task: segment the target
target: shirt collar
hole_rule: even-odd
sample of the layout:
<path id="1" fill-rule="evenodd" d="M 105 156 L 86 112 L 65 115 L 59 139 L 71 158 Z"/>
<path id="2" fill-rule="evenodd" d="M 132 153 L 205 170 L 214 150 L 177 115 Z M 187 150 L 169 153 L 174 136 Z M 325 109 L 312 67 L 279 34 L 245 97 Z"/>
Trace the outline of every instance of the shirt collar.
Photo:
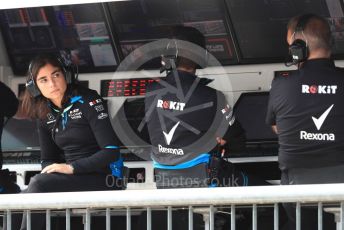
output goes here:
<path id="1" fill-rule="evenodd" d="M 317 59 L 311 59 L 304 62 L 301 68 L 315 68 L 324 67 L 328 67 L 332 68 L 336 66 L 335 65 L 333 59 L 325 58 L 321 58 Z"/>

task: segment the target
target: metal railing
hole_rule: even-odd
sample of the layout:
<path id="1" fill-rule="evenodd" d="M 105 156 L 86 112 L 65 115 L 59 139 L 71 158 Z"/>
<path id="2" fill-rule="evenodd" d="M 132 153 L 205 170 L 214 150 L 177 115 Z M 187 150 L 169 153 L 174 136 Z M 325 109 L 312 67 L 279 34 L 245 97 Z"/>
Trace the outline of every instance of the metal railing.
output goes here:
<path id="1" fill-rule="evenodd" d="M 205 229 L 214 230 L 214 214 L 227 208 L 231 230 L 236 229 L 236 212 L 241 207 L 249 207 L 252 211 L 252 229 L 255 230 L 259 221 L 258 209 L 262 206 L 272 208 L 273 229 L 279 229 L 279 213 L 278 204 L 285 203 L 296 203 L 296 229 L 301 229 L 301 206 L 309 204 L 316 204 L 318 208 L 318 229 L 322 229 L 322 220 L 323 206 L 330 204 L 339 218 L 338 229 L 344 230 L 343 220 L 344 216 L 344 184 L 324 184 L 320 185 L 300 185 L 278 186 L 240 187 L 211 188 L 174 189 L 152 190 L 135 190 L 113 191 L 89 192 L 55 193 L 25 194 L 0 195 L 0 209 L 5 215 L 7 230 L 11 229 L 11 214 L 20 211 L 26 211 L 28 227 L 30 230 L 31 213 L 39 210 L 45 212 L 47 229 L 50 229 L 50 220 L 55 212 L 64 213 L 66 220 L 66 229 L 70 229 L 70 217 L 79 213 L 85 218 L 85 229 L 90 229 L 91 216 L 96 213 L 105 216 L 107 230 L 111 229 L 111 215 L 121 212 L 126 216 L 126 230 L 132 229 L 132 214 L 138 210 L 145 210 L 147 218 L 147 230 L 152 228 L 152 210 L 167 209 L 167 226 L 160 229 L 172 230 L 173 226 L 172 212 L 176 209 L 182 209 L 187 210 L 189 230 L 194 229 L 193 222 L 193 213 L 202 213 L 205 221 Z"/>

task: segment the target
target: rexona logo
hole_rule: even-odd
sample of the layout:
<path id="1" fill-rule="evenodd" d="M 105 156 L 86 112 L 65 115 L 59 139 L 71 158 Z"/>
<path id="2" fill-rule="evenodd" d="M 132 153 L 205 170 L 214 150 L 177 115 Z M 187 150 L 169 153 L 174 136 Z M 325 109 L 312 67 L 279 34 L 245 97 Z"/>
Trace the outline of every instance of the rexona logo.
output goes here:
<path id="1" fill-rule="evenodd" d="M 309 94 L 336 94 L 337 86 L 338 85 L 302 85 L 302 93 Z"/>
<path id="2" fill-rule="evenodd" d="M 300 139 L 303 140 L 310 140 L 329 141 L 335 141 L 335 135 L 332 133 L 309 133 L 305 131 L 300 131 Z M 312 119 L 318 131 L 319 130 L 320 130 L 322 126 L 328 115 L 332 109 L 334 105 L 333 103 L 323 114 L 321 114 L 319 118 L 313 117 L 312 115 Z"/>
<path id="3" fill-rule="evenodd" d="M 167 148 L 162 146 L 162 145 L 159 144 L 158 147 L 160 153 L 167 153 L 177 155 L 184 155 L 184 153 L 182 149 Z"/>
<path id="4" fill-rule="evenodd" d="M 157 103 L 157 107 L 160 108 L 172 110 L 183 111 L 184 107 L 185 107 L 185 103 L 170 101 L 158 99 Z"/>

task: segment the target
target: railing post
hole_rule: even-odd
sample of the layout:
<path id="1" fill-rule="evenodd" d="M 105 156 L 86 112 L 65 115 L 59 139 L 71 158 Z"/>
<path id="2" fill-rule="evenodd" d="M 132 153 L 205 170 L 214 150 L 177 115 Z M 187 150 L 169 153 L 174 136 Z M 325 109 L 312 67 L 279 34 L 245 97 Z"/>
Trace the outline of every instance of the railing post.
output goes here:
<path id="1" fill-rule="evenodd" d="M 236 208 L 234 204 L 232 204 L 231 207 L 231 230 L 235 230 L 236 228 L 236 218 L 235 220 L 236 216 Z"/>
<path id="2" fill-rule="evenodd" d="M 344 230 L 344 202 L 341 202 L 340 218 L 340 230 Z"/>
<path id="3" fill-rule="evenodd" d="M 278 203 L 275 203 L 274 206 L 274 230 L 279 230 L 279 208 Z"/>
<path id="4" fill-rule="evenodd" d="M 46 230 L 50 230 L 51 228 L 51 212 L 48 208 L 46 211 Z"/>
<path id="5" fill-rule="evenodd" d="M 188 230 L 193 230 L 193 207 L 191 206 L 189 206 L 188 215 Z"/>
<path id="6" fill-rule="evenodd" d="M 323 228 L 323 206 L 322 202 L 319 202 L 318 205 L 318 230 L 322 230 Z"/>
<path id="7" fill-rule="evenodd" d="M 172 230 L 172 207 L 170 206 L 168 206 L 168 212 L 167 219 L 168 217 L 167 224 L 168 224 L 167 228 L 168 230 Z"/>
<path id="8" fill-rule="evenodd" d="M 106 208 L 106 230 L 111 230 L 111 217 L 110 208 Z"/>
<path id="9" fill-rule="evenodd" d="M 147 207 L 147 230 L 151 230 L 152 226 L 151 221 L 151 208 L 149 207 Z"/>
<path id="10" fill-rule="evenodd" d="M 252 209 L 252 228 L 253 230 L 257 230 L 257 205 L 255 204 L 253 204 Z"/>
<path id="11" fill-rule="evenodd" d="M 31 230 L 31 211 L 29 210 L 27 210 L 26 213 L 27 229 L 27 230 Z"/>
<path id="12" fill-rule="evenodd" d="M 91 218 L 90 209 L 88 208 L 86 209 L 85 220 L 86 218 L 85 223 L 85 230 L 89 230 L 91 229 L 90 225 L 91 227 Z"/>
<path id="13" fill-rule="evenodd" d="M 70 230 L 70 219 L 71 213 L 70 209 L 66 209 L 66 230 Z"/>
<path id="14" fill-rule="evenodd" d="M 128 206 L 126 213 L 127 217 L 126 216 L 127 230 L 131 230 L 131 210 Z"/>
<path id="15" fill-rule="evenodd" d="M 210 205 L 210 212 L 209 214 L 210 218 L 209 216 L 210 220 L 209 224 L 210 226 L 209 225 L 210 229 L 210 230 L 214 230 L 214 221 L 215 223 L 214 214 L 215 210 L 213 205 Z"/>
<path id="16" fill-rule="evenodd" d="M 296 230 L 301 230 L 301 205 L 298 201 L 296 204 Z"/>
<path id="17" fill-rule="evenodd" d="M 7 230 L 11 230 L 12 223 L 11 216 L 11 210 L 7 210 L 6 213 L 6 220 L 7 224 L 6 222 L 7 228 Z"/>

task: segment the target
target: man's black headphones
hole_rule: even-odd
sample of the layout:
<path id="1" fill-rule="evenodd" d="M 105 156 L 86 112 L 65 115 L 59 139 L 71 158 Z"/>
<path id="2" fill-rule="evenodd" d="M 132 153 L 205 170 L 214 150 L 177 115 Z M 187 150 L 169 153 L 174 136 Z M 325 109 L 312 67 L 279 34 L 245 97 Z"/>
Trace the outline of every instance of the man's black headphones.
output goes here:
<path id="1" fill-rule="evenodd" d="M 47 56 L 47 58 L 54 59 L 58 62 L 61 69 L 65 77 L 67 84 L 74 84 L 76 80 L 77 75 L 77 71 L 74 70 L 78 67 L 75 67 L 70 58 L 62 56 Z M 32 70 L 33 67 L 35 62 L 42 58 L 43 59 L 45 58 L 43 57 L 37 57 L 33 59 L 29 65 L 28 72 L 28 76 L 29 74 L 26 84 L 26 88 L 32 97 L 37 97 L 41 95 L 41 93 L 35 82 Z"/>
<path id="2" fill-rule="evenodd" d="M 312 17 L 314 17 L 314 14 L 307 14 L 300 16 L 300 17 L 295 28 L 295 30 L 292 36 L 295 37 L 296 33 L 301 33 L 303 37 L 303 39 L 295 39 L 289 47 L 289 54 L 291 57 L 292 63 L 291 65 L 299 64 L 301 62 L 306 61 L 309 55 L 309 51 L 308 42 L 306 37 L 304 33 L 304 30 L 307 24 Z"/>

